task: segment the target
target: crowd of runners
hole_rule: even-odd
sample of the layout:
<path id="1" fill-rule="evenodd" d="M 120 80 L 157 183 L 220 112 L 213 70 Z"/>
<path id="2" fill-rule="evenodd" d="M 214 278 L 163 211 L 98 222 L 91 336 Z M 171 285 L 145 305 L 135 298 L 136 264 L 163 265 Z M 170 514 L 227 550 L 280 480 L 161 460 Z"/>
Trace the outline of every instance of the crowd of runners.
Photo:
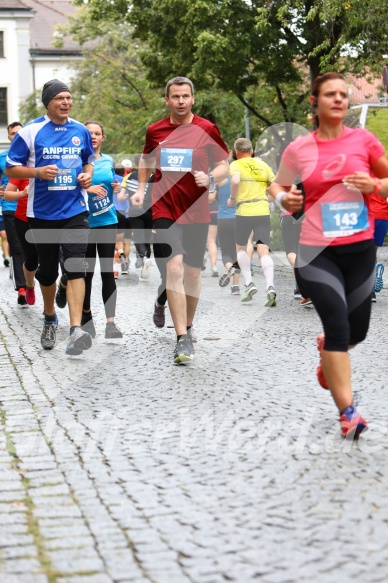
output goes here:
<path id="1" fill-rule="evenodd" d="M 120 338 L 124 335 L 115 321 L 117 295 L 116 280 L 135 268 L 143 281 L 149 278 L 152 252 L 160 275 L 160 284 L 154 295 L 153 322 L 159 329 L 165 326 L 165 311 L 168 306 L 177 337 L 172 363 L 187 364 L 194 359 L 196 337 L 193 326 L 201 289 L 201 278 L 207 250 L 212 276 L 242 302 L 257 301 L 258 288 L 252 278 L 252 256 L 256 248 L 265 281 L 264 306 L 276 308 L 277 299 L 274 266 L 270 253 L 271 203 L 279 210 L 285 251 L 296 278 L 294 294 L 301 306 L 314 305 L 325 331 L 316 338 L 320 361 L 316 374 L 322 387 L 330 390 L 339 411 L 342 436 L 359 435 L 368 425 L 353 403 L 348 350 L 366 337 L 372 304 L 382 287 L 384 266 L 376 261 L 376 248 L 382 245 L 388 229 L 388 162 L 382 144 L 367 130 L 346 128 L 343 123 L 348 105 L 347 87 L 342 75 L 328 72 L 315 80 L 310 100 L 315 116 L 316 130 L 291 142 L 283 153 L 276 175 L 269 165 L 255 155 L 251 141 L 238 137 L 230 150 L 224 142 L 216 125 L 192 112 L 195 101 L 193 84 L 189 78 L 176 77 L 167 82 L 164 96 L 169 116 L 148 126 L 143 153 L 116 165 L 111 157 L 103 153 L 104 127 L 99 119 L 81 123 L 71 118 L 72 96 L 66 84 L 54 78 L 45 84 L 41 96 L 47 113 L 23 126 L 17 121 L 8 126 L 10 149 L 0 155 L 2 218 L 0 225 L 4 265 L 11 267 L 19 306 L 34 305 L 36 297 L 35 280 L 40 284 L 44 308 L 41 344 L 44 350 L 54 349 L 58 325 L 56 309 L 69 307 L 70 331 L 65 354 L 78 355 L 92 347 L 92 339 L 96 336 L 91 299 L 92 284 L 98 255 L 106 321 L 105 338 Z M 131 243 L 136 247 L 135 265 L 130 265 Z M 219 248 L 224 269 L 220 276 L 217 263 Z"/>

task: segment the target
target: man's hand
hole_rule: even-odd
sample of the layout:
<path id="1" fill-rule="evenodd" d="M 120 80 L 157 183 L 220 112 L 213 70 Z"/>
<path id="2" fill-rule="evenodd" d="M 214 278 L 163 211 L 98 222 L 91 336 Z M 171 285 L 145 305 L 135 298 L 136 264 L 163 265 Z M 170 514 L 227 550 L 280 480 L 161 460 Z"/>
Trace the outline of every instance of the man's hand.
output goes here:
<path id="1" fill-rule="evenodd" d="M 144 202 L 144 193 L 137 191 L 137 192 L 129 198 L 131 206 L 138 207 L 142 207 Z"/>
<path id="2" fill-rule="evenodd" d="M 227 201 L 227 205 L 232 208 L 234 207 L 236 203 L 236 199 L 232 199 L 229 197 Z"/>
<path id="3" fill-rule="evenodd" d="M 202 171 L 194 171 L 194 178 L 197 186 L 200 187 L 208 188 L 210 183 L 209 175 Z"/>
<path id="4" fill-rule="evenodd" d="M 83 172 L 78 175 L 77 179 L 82 188 L 87 189 L 87 191 L 90 187 L 92 182 L 92 177 L 89 173 Z"/>
<path id="5" fill-rule="evenodd" d="M 58 170 L 58 166 L 56 165 L 48 165 L 46 166 L 40 167 L 36 169 L 37 174 L 37 178 L 41 180 L 54 180 L 56 176 Z"/>

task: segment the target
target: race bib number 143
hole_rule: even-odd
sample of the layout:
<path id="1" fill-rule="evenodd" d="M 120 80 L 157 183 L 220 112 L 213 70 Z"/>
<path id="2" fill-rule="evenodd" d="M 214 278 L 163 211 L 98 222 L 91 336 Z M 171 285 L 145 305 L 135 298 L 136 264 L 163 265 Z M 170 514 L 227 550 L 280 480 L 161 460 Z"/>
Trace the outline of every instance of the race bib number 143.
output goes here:
<path id="1" fill-rule="evenodd" d="M 328 237 L 349 236 L 369 228 L 367 209 L 366 205 L 362 202 L 354 201 L 356 202 L 349 202 L 327 203 L 322 204 L 322 214 L 323 236 Z"/>

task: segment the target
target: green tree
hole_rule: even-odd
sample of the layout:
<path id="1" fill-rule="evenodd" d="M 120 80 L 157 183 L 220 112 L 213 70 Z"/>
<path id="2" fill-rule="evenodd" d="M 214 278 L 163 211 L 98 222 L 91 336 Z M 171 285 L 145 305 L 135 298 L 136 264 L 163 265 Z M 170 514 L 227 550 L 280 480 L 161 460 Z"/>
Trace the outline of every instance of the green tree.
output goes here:
<path id="1" fill-rule="evenodd" d="M 150 123 L 167 115 L 164 99 L 165 78 L 158 83 L 147 77 L 147 71 L 138 54 L 145 50 L 143 41 L 133 40 L 131 25 L 127 22 L 114 21 L 107 19 L 103 21 L 95 21 L 88 7 L 84 5 L 69 21 L 67 25 L 59 27 L 56 45 L 61 46 L 69 34 L 83 45 L 83 60 L 72 63 L 75 73 L 71 82 L 71 89 L 75 99 L 71 115 L 81 121 L 93 119 L 103 122 L 107 136 L 104 146 L 104 152 L 117 152 L 119 156 L 127 157 L 130 153 L 142 151 L 146 128 Z M 237 136 L 244 135 L 244 110 L 233 92 L 210 90 L 196 92 L 195 112 L 217 123 L 225 140 L 232 145 Z"/>
<path id="2" fill-rule="evenodd" d="M 141 57 L 148 70 L 148 77 L 156 84 L 177 74 L 183 74 L 192 78 L 198 88 L 212 88 L 232 92 L 260 121 L 259 129 L 283 121 L 304 123 L 308 108 L 306 101 L 312 79 L 329 68 L 361 75 L 381 69 L 382 55 L 388 52 L 388 39 L 386 19 L 380 17 L 385 11 L 383 0 L 274 0 L 270 2 L 257 0 L 162 0 L 88 0 L 88 6 L 94 21 L 109 19 L 119 22 L 125 20 L 134 25 L 134 35 L 145 43 L 141 51 Z M 263 96 L 254 89 L 258 87 L 267 88 Z M 79 5 L 84 0 L 74 0 Z"/>

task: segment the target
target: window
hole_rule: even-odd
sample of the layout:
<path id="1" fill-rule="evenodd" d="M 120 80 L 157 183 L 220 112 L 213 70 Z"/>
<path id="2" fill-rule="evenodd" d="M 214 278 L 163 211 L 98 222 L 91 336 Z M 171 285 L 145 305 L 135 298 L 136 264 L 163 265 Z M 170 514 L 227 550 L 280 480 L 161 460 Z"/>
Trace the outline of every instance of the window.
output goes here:
<path id="1" fill-rule="evenodd" d="M 0 58 L 3 58 L 4 56 L 4 32 L 2 31 L 0 31 Z"/>
<path id="2" fill-rule="evenodd" d="M 5 88 L 0 87 L 0 124 L 3 125 L 7 125 L 7 121 L 8 117 L 7 112 L 7 89 Z"/>

